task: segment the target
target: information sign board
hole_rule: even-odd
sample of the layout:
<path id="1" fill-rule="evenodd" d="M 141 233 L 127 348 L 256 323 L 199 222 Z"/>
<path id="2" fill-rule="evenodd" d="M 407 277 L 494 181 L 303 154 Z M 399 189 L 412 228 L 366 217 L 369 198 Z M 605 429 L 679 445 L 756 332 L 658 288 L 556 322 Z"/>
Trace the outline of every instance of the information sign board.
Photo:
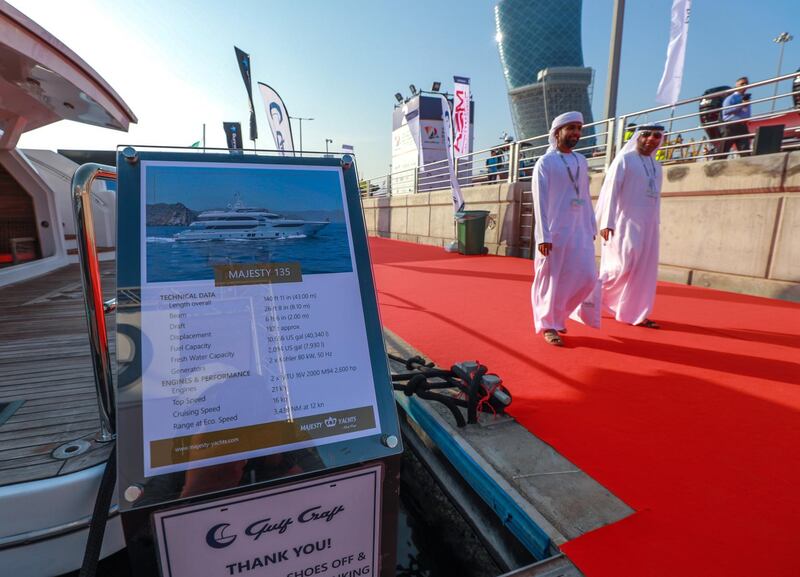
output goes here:
<path id="1" fill-rule="evenodd" d="M 379 321 L 354 168 L 344 169 L 341 160 L 137 151 L 136 162 L 119 161 L 118 321 L 120 489 L 124 509 L 380 458 L 399 452 L 402 448 L 381 441 L 399 433 Z M 167 482 L 151 483 L 154 478 L 178 473 Z M 143 489 L 126 495 L 129 486 Z"/>
<path id="2" fill-rule="evenodd" d="M 179 508 L 159 511 L 152 515 L 162 577 L 194 577 L 201 575 L 269 577 L 274 576 L 312 577 L 369 576 L 378 574 L 380 546 L 381 465 L 294 484 Z"/>

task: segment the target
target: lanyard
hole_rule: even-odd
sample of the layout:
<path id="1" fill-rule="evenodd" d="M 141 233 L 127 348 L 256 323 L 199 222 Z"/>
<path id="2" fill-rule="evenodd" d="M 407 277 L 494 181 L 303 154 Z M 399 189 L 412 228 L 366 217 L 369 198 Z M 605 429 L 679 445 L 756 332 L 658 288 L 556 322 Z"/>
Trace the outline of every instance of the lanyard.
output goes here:
<path id="1" fill-rule="evenodd" d="M 643 156 L 640 153 L 639 157 L 642 163 L 645 172 L 648 179 L 648 187 L 650 193 L 655 193 L 655 187 L 656 189 L 655 180 L 656 169 L 652 157 L 648 157 L 650 161 L 651 165 L 652 172 L 648 169 Z"/>
<path id="2" fill-rule="evenodd" d="M 574 177 L 568 164 L 565 159 L 563 154 L 559 152 L 558 155 L 561 159 L 567 171 L 568 175 L 576 194 L 576 197 L 580 197 L 580 192 L 578 182 L 580 175 L 580 165 L 578 160 L 576 159 L 577 166 L 576 167 L 576 176 Z M 574 151 L 569 154 L 574 155 Z"/>

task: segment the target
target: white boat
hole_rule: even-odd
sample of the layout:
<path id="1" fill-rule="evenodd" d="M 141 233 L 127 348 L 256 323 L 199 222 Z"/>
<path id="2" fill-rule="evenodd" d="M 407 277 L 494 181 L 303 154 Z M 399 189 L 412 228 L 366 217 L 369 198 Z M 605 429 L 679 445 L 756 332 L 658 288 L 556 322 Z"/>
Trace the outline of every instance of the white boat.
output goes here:
<path id="1" fill-rule="evenodd" d="M 47 577 L 73 571 L 81 566 L 98 488 L 113 444 L 98 438 L 100 425 L 78 266 L 69 263 L 78 259 L 69 181 L 78 165 L 59 154 L 46 150 L 22 151 L 17 146 L 21 134 L 64 119 L 124 131 L 137 119 L 119 95 L 82 59 L 36 23 L 5 2 L 0 2 L 0 160 L 0 239 L 0 317 L 4 322 L 0 335 L 0 567 L 0 574 L 18 577 Z M 93 190 L 91 202 L 96 211 L 97 242 L 104 255 L 113 259 L 115 247 L 115 192 L 103 186 Z M 112 502 L 101 555 L 108 556 L 126 545 L 116 504 Z M 107 296 L 114 295 L 114 262 L 103 262 L 100 266 Z"/>
<path id="2" fill-rule="evenodd" d="M 211 210 L 202 212 L 188 229 L 175 235 L 175 241 L 244 240 L 266 240 L 292 238 L 300 238 L 312 236 L 329 224 L 329 221 L 311 221 L 300 219 L 291 219 L 263 208 L 246 207 L 237 196 L 227 210 Z"/>

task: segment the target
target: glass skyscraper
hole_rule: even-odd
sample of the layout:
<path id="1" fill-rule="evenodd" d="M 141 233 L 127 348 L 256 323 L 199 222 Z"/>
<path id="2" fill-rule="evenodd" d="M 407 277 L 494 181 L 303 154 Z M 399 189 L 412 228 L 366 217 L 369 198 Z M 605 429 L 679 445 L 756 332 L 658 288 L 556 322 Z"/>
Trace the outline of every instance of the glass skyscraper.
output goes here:
<path id="1" fill-rule="evenodd" d="M 495 15 L 498 47 L 507 85 L 515 131 L 519 140 L 547 133 L 552 119 L 565 111 L 576 110 L 583 112 L 585 123 L 592 122 L 589 88 L 593 74 L 592 69 L 583 66 L 581 34 L 582 0 L 500 0 L 495 8 Z M 580 147 L 593 144 L 594 138 L 582 140 Z"/>

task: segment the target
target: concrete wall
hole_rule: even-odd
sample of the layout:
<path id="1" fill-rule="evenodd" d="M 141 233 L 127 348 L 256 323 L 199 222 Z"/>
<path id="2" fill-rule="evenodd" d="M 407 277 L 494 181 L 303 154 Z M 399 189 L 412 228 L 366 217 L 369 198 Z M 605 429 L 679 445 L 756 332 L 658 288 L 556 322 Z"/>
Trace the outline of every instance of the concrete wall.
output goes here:
<path id="1" fill-rule="evenodd" d="M 662 191 L 660 265 L 660 277 L 665 280 L 800 302 L 800 151 L 728 160 L 679 164 L 665 167 Z M 454 239 L 452 208 L 449 191 L 378 199 L 363 199 L 369 234 L 425 244 L 443 245 Z M 489 210 L 497 226 L 487 230 L 486 245 L 492 255 L 528 255 L 528 228 L 521 228 L 520 223 L 531 224 L 525 217 L 530 208 L 530 183 L 504 183 L 463 189 L 469 209 Z M 591 179 L 592 196 L 596 198 L 602 182 L 602 173 L 595 173 Z"/>
<path id="2" fill-rule="evenodd" d="M 362 204 L 369 234 L 422 244 L 441 246 L 455 239 L 452 198 L 450 191 L 446 191 L 363 199 Z M 485 244 L 491 254 L 516 255 L 519 248 L 519 217 L 521 192 L 527 185 L 503 183 L 470 187 L 462 190 L 469 210 L 485 210 L 489 212 L 489 225 L 485 234 Z"/>

